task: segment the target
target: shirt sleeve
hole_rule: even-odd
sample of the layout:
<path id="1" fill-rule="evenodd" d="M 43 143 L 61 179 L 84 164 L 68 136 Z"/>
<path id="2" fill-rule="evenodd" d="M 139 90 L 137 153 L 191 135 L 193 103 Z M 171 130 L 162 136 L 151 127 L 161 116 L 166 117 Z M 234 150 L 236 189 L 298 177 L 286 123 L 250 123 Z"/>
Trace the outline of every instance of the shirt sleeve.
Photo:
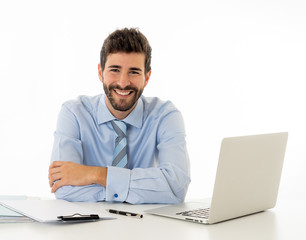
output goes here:
<path id="1" fill-rule="evenodd" d="M 136 168 L 131 170 L 114 167 L 108 167 L 108 173 L 106 191 L 106 201 L 125 201 L 133 204 L 150 203 L 168 203 L 170 204 L 182 202 L 184 200 L 190 181 L 190 170 L 188 153 L 186 147 L 184 123 L 180 111 L 174 111 L 163 118 L 159 125 L 157 135 L 156 158 L 157 166 L 148 168 Z"/>
<path id="2" fill-rule="evenodd" d="M 74 162 L 79 164 L 83 164 L 83 156 L 82 143 L 80 139 L 80 135 L 79 130 L 78 123 L 73 113 L 64 105 L 63 105 L 58 117 L 58 120 L 56 130 L 54 134 L 54 143 L 52 152 L 51 157 L 51 163 L 54 161 L 69 161 Z M 103 186 L 96 184 L 85 186 L 63 186 L 56 191 L 55 194 L 56 198 L 71 201 L 88 201 L 92 202 L 105 200 L 105 189 Z"/>

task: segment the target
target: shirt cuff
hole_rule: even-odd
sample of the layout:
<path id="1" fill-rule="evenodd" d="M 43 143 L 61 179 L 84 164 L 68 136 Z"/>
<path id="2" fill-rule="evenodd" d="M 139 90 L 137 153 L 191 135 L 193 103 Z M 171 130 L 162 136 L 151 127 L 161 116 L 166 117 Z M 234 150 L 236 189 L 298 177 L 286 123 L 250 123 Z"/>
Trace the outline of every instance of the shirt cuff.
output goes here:
<path id="1" fill-rule="evenodd" d="M 129 169 L 118 167 L 108 166 L 107 176 L 106 191 L 106 201 L 117 202 L 124 202 L 127 198 L 130 182 L 130 176 L 131 172 Z"/>

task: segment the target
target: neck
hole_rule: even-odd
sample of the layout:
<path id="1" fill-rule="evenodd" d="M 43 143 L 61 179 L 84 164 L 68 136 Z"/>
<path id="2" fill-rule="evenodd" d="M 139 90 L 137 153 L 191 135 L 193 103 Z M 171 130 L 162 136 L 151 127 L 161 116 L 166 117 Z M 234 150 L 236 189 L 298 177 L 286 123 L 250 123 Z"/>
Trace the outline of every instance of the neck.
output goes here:
<path id="1" fill-rule="evenodd" d="M 105 102 L 107 107 L 113 116 L 119 120 L 121 120 L 127 117 L 133 110 L 136 106 L 137 105 L 137 101 L 132 108 L 126 111 L 119 111 L 113 108 L 113 107 L 107 97 L 105 95 Z"/>

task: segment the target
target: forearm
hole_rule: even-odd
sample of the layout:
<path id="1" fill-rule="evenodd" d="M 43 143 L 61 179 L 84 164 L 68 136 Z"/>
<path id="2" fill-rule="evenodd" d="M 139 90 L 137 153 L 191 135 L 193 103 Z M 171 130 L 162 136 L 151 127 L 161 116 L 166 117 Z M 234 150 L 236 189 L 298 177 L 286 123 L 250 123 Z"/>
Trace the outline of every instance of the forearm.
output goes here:
<path id="1" fill-rule="evenodd" d="M 128 197 L 127 201 L 135 204 L 144 203 L 157 203 L 176 204 L 184 201 L 190 181 L 189 176 L 184 172 L 177 169 L 173 169 L 173 165 L 172 167 L 159 168 L 141 169 L 136 170 L 140 172 L 136 172 L 133 175 L 130 188 L 130 193 Z M 145 176 L 141 184 L 139 181 L 139 176 Z M 143 188 L 147 186 L 147 188 Z"/>
<path id="2" fill-rule="evenodd" d="M 60 187 L 68 185 L 75 186 L 82 186 L 96 184 L 106 187 L 107 169 L 103 167 L 87 166 L 80 164 L 72 162 L 58 161 L 54 161 L 49 168 L 49 182 L 51 189 L 52 193 L 56 192 Z"/>
<path id="3" fill-rule="evenodd" d="M 81 186 L 63 186 L 60 188 L 55 192 L 55 196 L 57 199 L 61 199 L 73 202 L 91 202 L 104 201 L 105 199 L 105 189 L 103 186 L 95 184 L 91 184 L 93 185 Z"/>
<path id="4" fill-rule="evenodd" d="M 126 169 L 121 169 L 114 167 L 109 167 L 108 169 L 109 173 L 107 182 L 106 193 L 106 201 L 117 201 L 121 202 L 125 201 L 132 204 L 151 203 L 165 203 L 172 204 L 182 202 L 184 199 L 189 185 L 190 179 L 186 171 L 172 168 L 174 167 L 166 168 L 137 168 L 132 170 Z"/>

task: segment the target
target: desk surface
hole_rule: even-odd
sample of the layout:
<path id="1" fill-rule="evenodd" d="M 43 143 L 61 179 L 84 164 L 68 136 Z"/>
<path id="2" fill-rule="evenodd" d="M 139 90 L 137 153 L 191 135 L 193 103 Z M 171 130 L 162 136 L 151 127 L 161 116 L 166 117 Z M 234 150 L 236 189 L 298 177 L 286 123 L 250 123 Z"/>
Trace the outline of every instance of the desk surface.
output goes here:
<path id="1" fill-rule="evenodd" d="M 203 225 L 195 223 L 184 222 L 184 221 L 144 214 L 144 218 L 140 219 L 131 217 L 110 214 L 110 216 L 114 216 L 118 219 L 112 220 L 106 220 L 97 222 L 70 224 L 53 224 L 33 222 L 34 223 L 0 223 L 0 239 L 7 240 L 25 239 L 38 240 L 44 239 L 45 240 L 64 240 L 71 239 L 75 240 L 84 239 L 134 239 L 132 240 L 143 239 L 150 240 L 165 239 L 169 237 L 176 240 L 185 239 L 206 239 L 217 240 L 221 239 L 250 240 L 271 240 L 306 239 L 306 224 L 305 220 L 306 208 L 305 204 L 301 201 L 279 201 L 276 208 L 260 213 L 212 225 Z M 95 210 L 111 208 L 128 211 L 141 213 L 145 210 L 156 206 L 157 205 L 140 205 L 118 204 L 104 203 L 78 203 Z"/>

